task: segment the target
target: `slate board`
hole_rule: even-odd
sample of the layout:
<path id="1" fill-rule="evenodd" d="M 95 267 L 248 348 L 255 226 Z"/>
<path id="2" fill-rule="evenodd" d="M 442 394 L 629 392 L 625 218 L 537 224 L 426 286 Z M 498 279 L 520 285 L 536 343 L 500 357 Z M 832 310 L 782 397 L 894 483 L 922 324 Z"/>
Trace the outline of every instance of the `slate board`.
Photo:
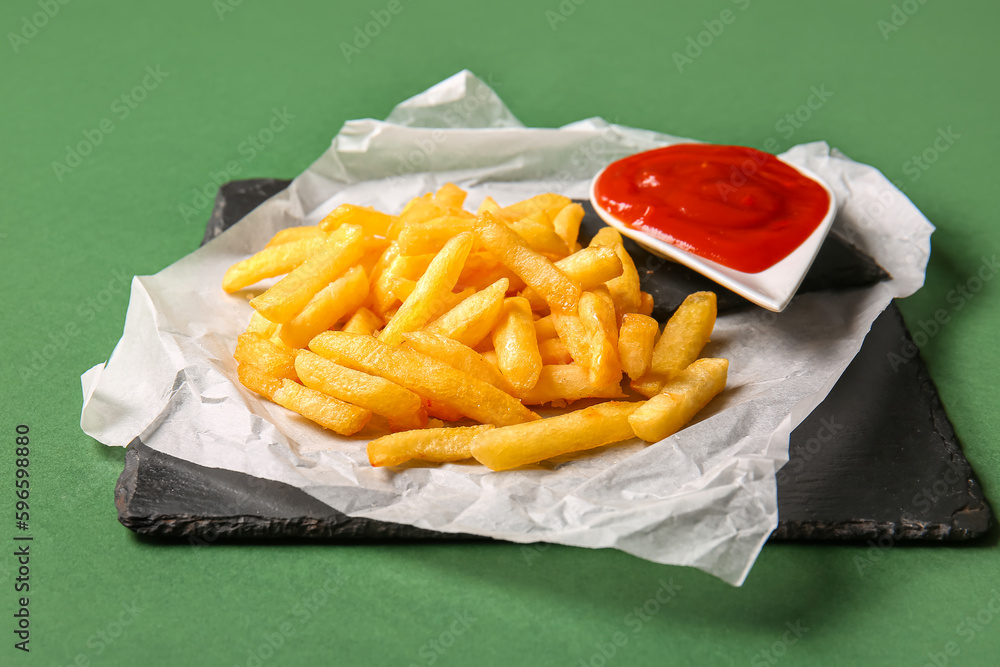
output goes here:
<path id="1" fill-rule="evenodd" d="M 895 540 L 964 541 L 984 536 L 992 526 L 991 510 L 965 456 L 920 356 L 893 367 L 888 358 L 910 337 L 897 307 L 892 303 L 874 324 L 860 352 L 827 398 L 791 435 L 789 463 L 778 473 L 779 524 L 770 540 L 814 540 L 847 541 L 889 537 Z M 127 447 L 125 468 L 116 485 L 115 497 L 121 523 L 140 535 L 202 543 L 247 539 L 322 539 L 340 542 L 445 539 L 484 539 L 472 536 L 437 533 L 405 525 L 346 517 L 296 488 L 230 471 L 203 467 L 154 451 L 136 439 Z M 884 276 L 875 263 L 836 238 L 801 289 L 810 291 L 867 284 Z M 289 181 L 258 179 L 225 184 L 220 190 L 203 242 L 209 241 L 270 196 L 285 188 Z M 720 298 L 720 310 L 752 306 L 726 296 Z M 581 236 L 593 231 L 594 220 L 590 215 Z"/>

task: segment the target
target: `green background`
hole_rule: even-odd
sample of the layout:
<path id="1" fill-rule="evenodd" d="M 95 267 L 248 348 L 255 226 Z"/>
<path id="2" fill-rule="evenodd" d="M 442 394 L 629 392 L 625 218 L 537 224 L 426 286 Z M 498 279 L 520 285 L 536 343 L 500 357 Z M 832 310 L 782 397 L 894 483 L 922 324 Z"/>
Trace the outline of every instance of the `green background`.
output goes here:
<path id="1" fill-rule="evenodd" d="M 1000 578 L 995 539 L 974 546 L 766 546 L 743 588 L 733 588 L 698 571 L 656 565 L 617 552 L 495 544 L 324 546 L 143 544 L 117 522 L 112 494 L 124 451 L 101 446 L 79 431 L 80 373 L 109 356 L 122 331 L 130 276 L 157 272 L 198 246 L 210 208 L 192 201 L 232 159 L 241 163 L 240 177 L 293 177 L 306 168 L 348 118 L 385 117 L 394 104 L 467 67 L 492 83 L 516 115 L 529 126 L 554 126 L 591 116 L 710 141 L 761 146 L 773 136 L 782 148 L 819 138 L 884 171 L 936 225 L 926 287 L 900 305 L 912 329 L 943 307 L 951 318 L 921 349 L 968 455 L 990 498 L 1000 498 L 996 395 L 999 285 L 989 281 L 959 309 L 947 300 L 948 291 L 972 277 L 1000 240 L 996 209 L 997 2 L 907 1 L 896 12 L 888 0 L 669 3 L 401 1 L 401 10 L 349 63 L 340 46 L 390 3 L 294 1 L 68 2 L 47 19 L 33 0 L 7 0 L 0 9 L 0 87 L 2 302 L 0 458 L 0 543 L 13 544 L 14 425 L 30 425 L 32 491 L 31 654 L 13 650 L 13 547 L 1 547 L 0 664 L 225 664 L 278 664 L 773 664 L 762 652 L 771 648 L 782 664 L 927 664 L 993 664 L 1000 647 L 1000 619 L 987 606 Z M 286 108 L 295 119 L 250 161 L 237 147 L 269 122 L 274 108 Z M 52 167 L 106 117 L 115 128 L 68 174 Z M 728 9 L 734 19 L 681 69 L 673 55 Z M 789 138 L 780 121 L 807 101 L 813 86 L 833 93 Z M 143 81 L 148 66 L 167 74 L 126 117 L 118 99 Z M 671 580 L 682 589 L 646 621 L 627 616 Z M 959 135 L 943 152 L 932 148 L 940 130 Z M 923 171 L 911 159 L 927 151 L 936 160 Z M 976 615 L 991 620 L 977 630 L 959 624 Z M 606 660 L 616 632 L 628 641 Z M 269 636 L 279 649 L 258 653 Z"/>

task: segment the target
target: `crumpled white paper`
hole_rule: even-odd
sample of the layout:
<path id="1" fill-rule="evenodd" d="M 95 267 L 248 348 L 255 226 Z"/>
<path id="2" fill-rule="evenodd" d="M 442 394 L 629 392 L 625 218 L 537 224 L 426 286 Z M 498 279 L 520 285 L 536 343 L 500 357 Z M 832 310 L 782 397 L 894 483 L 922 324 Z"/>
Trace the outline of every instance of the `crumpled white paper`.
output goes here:
<path id="1" fill-rule="evenodd" d="M 612 547 L 660 563 L 694 566 L 739 586 L 777 522 L 775 472 L 787 461 L 789 432 L 824 398 L 859 349 L 873 321 L 894 297 L 908 296 L 922 285 L 933 226 L 877 169 L 854 162 L 822 142 L 796 146 L 783 156 L 820 174 L 835 190 L 840 209 L 833 233 L 846 234 L 890 272 L 894 279 L 865 289 L 799 295 L 780 316 L 757 310 L 721 316 L 706 355 L 730 358 L 729 386 L 693 425 L 657 444 L 626 443 L 527 469 L 494 474 L 474 464 L 419 465 L 394 471 L 369 467 L 363 440 L 338 437 L 240 387 L 232 351 L 252 312 L 244 295 L 226 295 L 219 286 L 226 267 L 260 249 L 274 232 L 288 226 L 315 223 L 338 204 L 350 202 L 397 213 L 406 201 L 451 181 L 470 191 L 468 203 L 474 207 L 488 194 L 504 205 L 547 190 L 586 199 L 591 178 L 604 165 L 628 154 L 678 142 L 680 138 L 588 119 L 557 129 L 524 128 L 489 87 L 466 70 L 397 106 L 386 121 L 366 119 L 347 122 L 324 154 L 285 191 L 271 198 L 229 231 L 159 273 L 134 278 L 123 337 L 108 361 L 83 374 L 82 430 L 106 445 L 124 446 L 137 436 L 154 449 L 204 466 L 225 468 L 291 484 L 348 515 L 409 524 L 438 531 L 471 533 L 524 543 L 544 541 L 591 548 Z"/>

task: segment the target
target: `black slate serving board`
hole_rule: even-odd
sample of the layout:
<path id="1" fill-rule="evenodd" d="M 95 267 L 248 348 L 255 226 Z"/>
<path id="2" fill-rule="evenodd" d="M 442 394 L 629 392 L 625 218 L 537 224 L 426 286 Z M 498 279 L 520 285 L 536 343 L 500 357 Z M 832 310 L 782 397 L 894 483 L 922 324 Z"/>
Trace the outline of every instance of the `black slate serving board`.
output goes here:
<path id="1" fill-rule="evenodd" d="M 990 507 L 953 431 L 925 365 L 919 356 L 893 366 L 888 359 L 910 337 L 897 307 L 892 303 L 874 324 L 860 352 L 823 403 L 791 434 L 789 462 L 778 474 L 779 524 L 771 540 L 862 540 L 887 537 L 897 540 L 957 541 L 984 536 L 993 524 Z M 416 539 L 478 539 L 471 536 L 436 533 L 409 526 L 347 517 L 293 487 L 230 471 L 203 467 L 154 451 L 136 439 L 127 448 L 125 468 L 116 485 L 115 497 L 121 523 L 141 535 L 206 543 L 222 540 L 272 538 L 353 541 Z M 855 287 L 882 279 L 885 275 L 873 261 L 837 238 L 827 243 L 801 290 Z M 288 180 L 259 179 L 228 183 L 221 188 L 203 242 L 212 239 L 266 199 L 287 186 Z M 645 286 L 664 262 L 645 262 L 644 252 L 633 247 Z M 751 307 L 736 296 L 720 295 L 720 310 Z M 699 290 L 701 277 L 681 274 L 686 285 L 677 294 Z M 599 224 L 590 214 L 581 233 L 584 238 Z M 658 295 L 672 311 L 671 296 L 665 292 Z M 665 270 L 687 271 L 683 267 L 667 266 Z"/>

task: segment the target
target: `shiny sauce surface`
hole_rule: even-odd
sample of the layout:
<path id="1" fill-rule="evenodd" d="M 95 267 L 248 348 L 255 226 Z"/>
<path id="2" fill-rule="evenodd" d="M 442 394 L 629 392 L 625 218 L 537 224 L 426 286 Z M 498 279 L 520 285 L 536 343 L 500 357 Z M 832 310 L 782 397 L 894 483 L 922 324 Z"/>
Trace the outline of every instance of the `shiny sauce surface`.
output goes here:
<path id="1" fill-rule="evenodd" d="M 824 187 L 770 154 L 746 147 L 699 144 L 679 144 L 632 155 L 609 165 L 595 183 L 594 192 L 599 205 L 627 225 L 701 257 L 745 273 L 756 273 L 766 270 L 786 257 L 805 241 L 824 219 L 830 204 L 829 195 Z"/>

